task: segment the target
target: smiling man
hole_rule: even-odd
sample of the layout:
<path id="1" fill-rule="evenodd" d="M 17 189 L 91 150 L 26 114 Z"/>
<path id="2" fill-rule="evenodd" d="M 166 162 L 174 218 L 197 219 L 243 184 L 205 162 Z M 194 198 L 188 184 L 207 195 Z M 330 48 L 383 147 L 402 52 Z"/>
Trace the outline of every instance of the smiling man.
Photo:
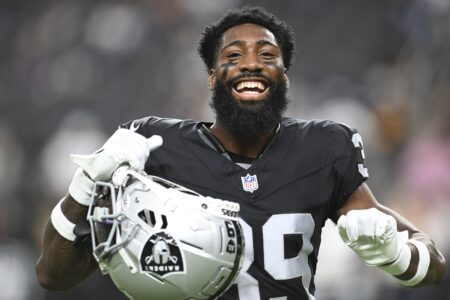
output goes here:
<path id="1" fill-rule="evenodd" d="M 281 116 L 287 105 L 286 91 L 289 82 L 283 62 L 281 50 L 273 33 L 261 26 L 249 23 L 233 27 L 225 31 L 216 53 L 217 57 L 214 66 L 210 66 L 209 86 L 213 90 L 212 105 L 216 114 L 216 123 L 210 128 L 214 135 L 218 136 L 222 133 L 229 132 L 236 136 L 245 137 L 244 140 L 250 137 L 261 137 L 268 138 L 281 121 Z M 212 45 L 203 45 L 204 49 Z M 208 42 L 205 37 L 204 43 Z"/>
<path id="2" fill-rule="evenodd" d="M 55 289 L 70 288 L 87 276 L 97 267 L 88 246 L 82 244 L 75 248 L 70 245 L 76 236 L 66 228 L 72 228 L 85 217 L 93 183 L 101 174 L 103 180 L 110 180 L 112 172 L 123 163 L 182 185 L 203 195 L 237 202 L 240 206 L 240 221 L 245 237 L 245 251 L 242 269 L 235 281 L 220 299 L 252 300 L 265 299 L 314 299 L 314 280 L 322 228 L 328 218 L 336 222 L 342 239 L 369 266 L 378 268 L 393 276 L 404 286 L 420 286 L 440 283 L 444 274 L 445 260 L 430 238 L 401 216 L 379 203 L 372 194 L 367 184 L 368 171 L 365 166 L 362 139 L 355 129 L 330 121 L 307 121 L 281 117 L 288 103 L 286 94 L 289 86 L 287 71 L 290 67 L 294 46 L 293 32 L 290 27 L 262 9 L 249 7 L 230 11 L 216 23 L 206 27 L 200 41 L 199 52 L 209 71 L 208 84 L 213 93 L 211 104 L 217 117 L 214 123 L 149 117 L 125 123 L 106 143 L 103 150 L 90 158 L 93 163 L 81 164 L 69 188 L 69 193 L 55 210 L 46 232 L 43 253 L 37 264 L 38 277 L 44 287 Z M 149 160 L 146 138 L 159 134 L 164 140 L 164 146 L 152 153 Z M 98 164 L 94 161 L 99 158 L 109 158 L 113 163 Z M 68 227 L 61 224 L 73 224 Z"/>

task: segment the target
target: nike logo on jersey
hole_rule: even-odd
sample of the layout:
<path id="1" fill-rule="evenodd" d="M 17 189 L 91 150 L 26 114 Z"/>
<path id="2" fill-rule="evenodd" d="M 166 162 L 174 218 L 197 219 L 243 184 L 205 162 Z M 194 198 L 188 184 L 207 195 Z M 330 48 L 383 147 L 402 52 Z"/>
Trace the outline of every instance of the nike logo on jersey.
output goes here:
<path id="1" fill-rule="evenodd" d="M 129 129 L 134 132 L 138 131 L 137 130 L 140 126 L 141 125 L 136 125 L 135 122 L 137 121 L 133 121 L 131 124 Z"/>

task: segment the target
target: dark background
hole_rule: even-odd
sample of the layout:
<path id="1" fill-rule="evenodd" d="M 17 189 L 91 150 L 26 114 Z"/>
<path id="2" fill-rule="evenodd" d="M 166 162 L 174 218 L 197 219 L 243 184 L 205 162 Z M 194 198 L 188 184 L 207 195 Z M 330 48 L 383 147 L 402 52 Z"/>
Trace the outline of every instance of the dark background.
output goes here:
<path id="1" fill-rule="evenodd" d="M 146 115 L 209 120 L 214 119 L 208 104 L 207 73 L 196 52 L 199 36 L 204 27 L 221 15 L 228 8 L 251 4 L 261 5 L 289 23 L 296 32 L 297 48 L 296 61 L 289 72 L 291 105 L 287 115 L 298 118 L 327 118 L 343 122 L 359 129 L 363 136 L 370 175 L 369 183 L 378 199 L 405 215 L 433 238 L 443 252 L 449 253 L 450 165 L 450 2 L 446 0 L 376 0 L 253 1 L 169 0 L 99 1 L 81 0 L 39 1 L 13 0 L 0 2 L 0 299 L 122 299 L 106 277 L 97 274 L 70 292 L 46 292 L 37 285 L 33 267 L 40 251 L 42 234 L 52 208 L 65 193 L 75 168 L 67 157 L 71 153 L 88 153 L 98 148 L 120 123 Z M 448 281 L 440 286 L 417 290 L 400 288 L 381 271 L 367 268 L 341 243 L 332 224 L 325 227 L 316 280 L 318 300 L 385 299 L 450 299 Z"/>

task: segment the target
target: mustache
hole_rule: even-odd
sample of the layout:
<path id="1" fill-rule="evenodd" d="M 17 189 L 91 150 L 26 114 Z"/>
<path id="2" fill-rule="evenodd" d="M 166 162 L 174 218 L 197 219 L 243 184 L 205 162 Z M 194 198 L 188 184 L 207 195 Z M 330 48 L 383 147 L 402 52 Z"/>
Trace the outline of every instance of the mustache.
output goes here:
<path id="1" fill-rule="evenodd" d="M 226 81 L 226 85 L 230 87 L 232 86 L 233 82 L 246 78 L 261 78 L 268 82 L 269 86 L 273 86 L 273 82 L 271 79 L 259 72 L 249 71 L 245 71 L 240 74 Z"/>

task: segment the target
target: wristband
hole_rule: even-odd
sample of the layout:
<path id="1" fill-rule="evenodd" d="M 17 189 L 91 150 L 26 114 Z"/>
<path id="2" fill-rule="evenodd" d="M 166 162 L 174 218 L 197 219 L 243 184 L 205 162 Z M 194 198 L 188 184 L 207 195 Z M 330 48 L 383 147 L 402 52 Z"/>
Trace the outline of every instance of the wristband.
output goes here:
<path id="1" fill-rule="evenodd" d="M 430 263 L 430 254 L 428 249 L 425 244 L 418 240 L 411 239 L 408 241 L 412 244 L 417 248 L 419 255 L 419 259 L 416 273 L 411 279 L 407 280 L 398 280 L 401 285 L 409 287 L 414 286 L 418 284 L 423 281 L 426 276 L 427 275 Z"/>
<path id="2" fill-rule="evenodd" d="M 78 168 L 75 173 L 71 183 L 69 187 L 69 194 L 75 201 L 84 206 L 89 206 L 94 186 L 94 182 L 87 176 L 81 168 Z"/>
<path id="3" fill-rule="evenodd" d="M 74 233 L 73 232 L 75 225 L 75 224 L 69 221 L 62 211 L 61 206 L 61 204 L 64 199 L 63 197 L 54 208 L 51 214 L 51 221 L 53 226 L 58 233 L 65 239 L 73 242 L 74 241 L 76 237 Z"/>

